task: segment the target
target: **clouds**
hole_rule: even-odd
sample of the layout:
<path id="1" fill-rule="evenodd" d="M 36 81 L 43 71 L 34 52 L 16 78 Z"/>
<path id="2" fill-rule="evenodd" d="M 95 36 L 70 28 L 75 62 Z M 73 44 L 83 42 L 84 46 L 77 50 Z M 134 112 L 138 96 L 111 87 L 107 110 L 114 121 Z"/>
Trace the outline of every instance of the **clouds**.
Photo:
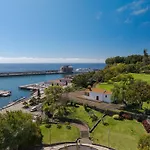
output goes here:
<path id="1" fill-rule="evenodd" d="M 124 22 L 124 23 L 128 24 L 133 22 L 133 21 L 135 18 L 135 16 L 139 16 L 148 12 L 149 10 L 149 6 L 150 2 L 147 1 L 149 0 L 136 0 L 132 2 L 120 7 L 116 10 L 119 14 L 122 14 L 122 12 L 124 17 L 125 15 Z"/>
<path id="2" fill-rule="evenodd" d="M 117 12 L 121 13 L 122 12 L 127 11 L 131 14 L 129 15 L 138 15 L 146 13 L 149 9 L 148 4 L 149 3 L 145 0 L 137 0 L 135 1 L 134 1 L 117 9 Z"/>
<path id="3" fill-rule="evenodd" d="M 133 11 L 132 15 L 139 15 L 147 12 L 149 9 L 148 7 L 145 8 Z"/>
<path id="4" fill-rule="evenodd" d="M 44 58 L 28 57 L 0 57 L 0 63 L 104 63 L 105 61 L 105 59 L 97 58 Z"/>

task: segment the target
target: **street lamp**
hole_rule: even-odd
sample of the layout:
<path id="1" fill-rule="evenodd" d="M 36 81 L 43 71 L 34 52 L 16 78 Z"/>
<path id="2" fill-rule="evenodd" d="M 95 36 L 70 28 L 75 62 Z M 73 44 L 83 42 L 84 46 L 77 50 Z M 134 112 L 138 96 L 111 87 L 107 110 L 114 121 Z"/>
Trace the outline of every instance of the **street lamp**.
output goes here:
<path id="1" fill-rule="evenodd" d="M 108 130 L 108 146 L 109 148 L 110 138 L 110 127 Z"/>

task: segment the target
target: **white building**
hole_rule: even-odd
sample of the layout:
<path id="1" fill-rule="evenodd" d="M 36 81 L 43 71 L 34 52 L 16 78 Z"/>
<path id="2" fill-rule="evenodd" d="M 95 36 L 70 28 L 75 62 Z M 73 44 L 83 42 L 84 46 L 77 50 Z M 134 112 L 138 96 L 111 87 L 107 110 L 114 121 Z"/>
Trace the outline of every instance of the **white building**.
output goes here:
<path id="1" fill-rule="evenodd" d="M 60 69 L 60 72 L 65 73 L 72 73 L 73 71 L 73 67 L 68 65 L 64 66 L 63 65 Z"/>
<path id="2" fill-rule="evenodd" d="M 108 91 L 98 88 L 90 88 L 92 89 L 87 89 L 85 92 L 84 98 L 85 97 L 87 99 L 101 101 L 109 103 L 111 103 L 111 98 L 112 92 Z"/>

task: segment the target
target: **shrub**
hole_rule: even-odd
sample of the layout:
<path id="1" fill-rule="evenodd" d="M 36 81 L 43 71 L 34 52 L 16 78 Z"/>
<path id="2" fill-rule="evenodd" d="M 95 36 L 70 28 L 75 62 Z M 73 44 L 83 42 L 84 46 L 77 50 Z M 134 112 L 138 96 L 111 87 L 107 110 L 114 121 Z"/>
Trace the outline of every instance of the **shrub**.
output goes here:
<path id="1" fill-rule="evenodd" d="M 22 107 L 26 109 L 29 108 L 29 104 L 27 104 Z"/>
<path id="2" fill-rule="evenodd" d="M 29 104 L 25 101 L 21 104 L 25 105 Z"/>
<path id="3" fill-rule="evenodd" d="M 121 118 L 118 114 L 114 115 L 113 114 L 113 119 L 118 120 L 122 119 Z"/>
<path id="4" fill-rule="evenodd" d="M 90 109 L 86 103 L 84 106 L 85 111 L 89 112 L 90 110 Z"/>
<path id="5" fill-rule="evenodd" d="M 123 113 L 119 116 L 122 117 L 124 119 L 133 120 L 132 116 L 131 115 L 126 113 Z"/>
<path id="6" fill-rule="evenodd" d="M 140 122 L 144 121 L 143 120 L 143 118 L 142 117 L 138 117 L 137 121 Z"/>
<path id="7" fill-rule="evenodd" d="M 90 117 L 92 119 L 92 123 L 93 122 L 98 120 L 98 117 L 94 114 L 93 113 Z"/>
<path id="8" fill-rule="evenodd" d="M 72 128 L 70 127 L 72 126 L 68 125 L 65 127 L 70 130 Z"/>
<path id="9" fill-rule="evenodd" d="M 150 125 L 148 121 L 147 120 L 143 120 L 145 121 L 142 121 L 142 123 L 144 127 L 148 134 L 149 132 L 150 134 Z"/>
<path id="10" fill-rule="evenodd" d="M 150 109 L 147 109 L 147 107 L 144 111 L 146 115 L 150 115 Z"/>
<path id="11" fill-rule="evenodd" d="M 57 124 L 57 128 L 59 129 L 63 127 L 62 126 L 61 124 Z"/>
<path id="12" fill-rule="evenodd" d="M 150 135 L 146 135 L 142 137 L 141 137 L 138 143 L 138 149 L 141 150 L 150 150 Z"/>
<path id="13" fill-rule="evenodd" d="M 44 123 L 48 124 L 49 122 L 49 118 L 46 116 L 43 120 Z"/>
<path id="14" fill-rule="evenodd" d="M 51 124 L 46 124 L 45 127 L 47 128 L 51 128 Z"/>
<path id="15" fill-rule="evenodd" d="M 65 124 L 66 126 L 70 124 L 69 122 L 65 122 Z"/>

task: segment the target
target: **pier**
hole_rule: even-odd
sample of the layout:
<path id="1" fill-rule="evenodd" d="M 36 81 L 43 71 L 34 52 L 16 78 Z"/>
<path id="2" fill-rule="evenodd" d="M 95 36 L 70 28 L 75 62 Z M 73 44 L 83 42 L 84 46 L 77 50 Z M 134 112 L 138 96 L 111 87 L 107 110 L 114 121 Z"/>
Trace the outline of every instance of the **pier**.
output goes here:
<path id="1" fill-rule="evenodd" d="M 0 97 L 6 97 L 11 95 L 11 91 L 1 90 L 0 91 Z"/>
<path id="2" fill-rule="evenodd" d="M 59 70 L 46 70 L 44 71 L 31 71 L 17 72 L 0 72 L 0 77 L 4 77 L 19 76 L 23 76 L 38 75 L 42 75 L 57 74 L 64 74 L 64 72 L 60 72 Z"/>
<path id="3" fill-rule="evenodd" d="M 72 78 L 60 78 L 62 79 L 53 80 L 45 82 L 43 82 L 32 84 L 25 85 L 19 86 L 20 89 L 29 90 L 38 90 L 39 89 L 44 90 L 44 89 L 49 87 L 51 84 L 51 86 L 55 85 L 59 85 L 63 87 L 63 86 L 67 86 L 71 84 L 72 80 Z"/>

